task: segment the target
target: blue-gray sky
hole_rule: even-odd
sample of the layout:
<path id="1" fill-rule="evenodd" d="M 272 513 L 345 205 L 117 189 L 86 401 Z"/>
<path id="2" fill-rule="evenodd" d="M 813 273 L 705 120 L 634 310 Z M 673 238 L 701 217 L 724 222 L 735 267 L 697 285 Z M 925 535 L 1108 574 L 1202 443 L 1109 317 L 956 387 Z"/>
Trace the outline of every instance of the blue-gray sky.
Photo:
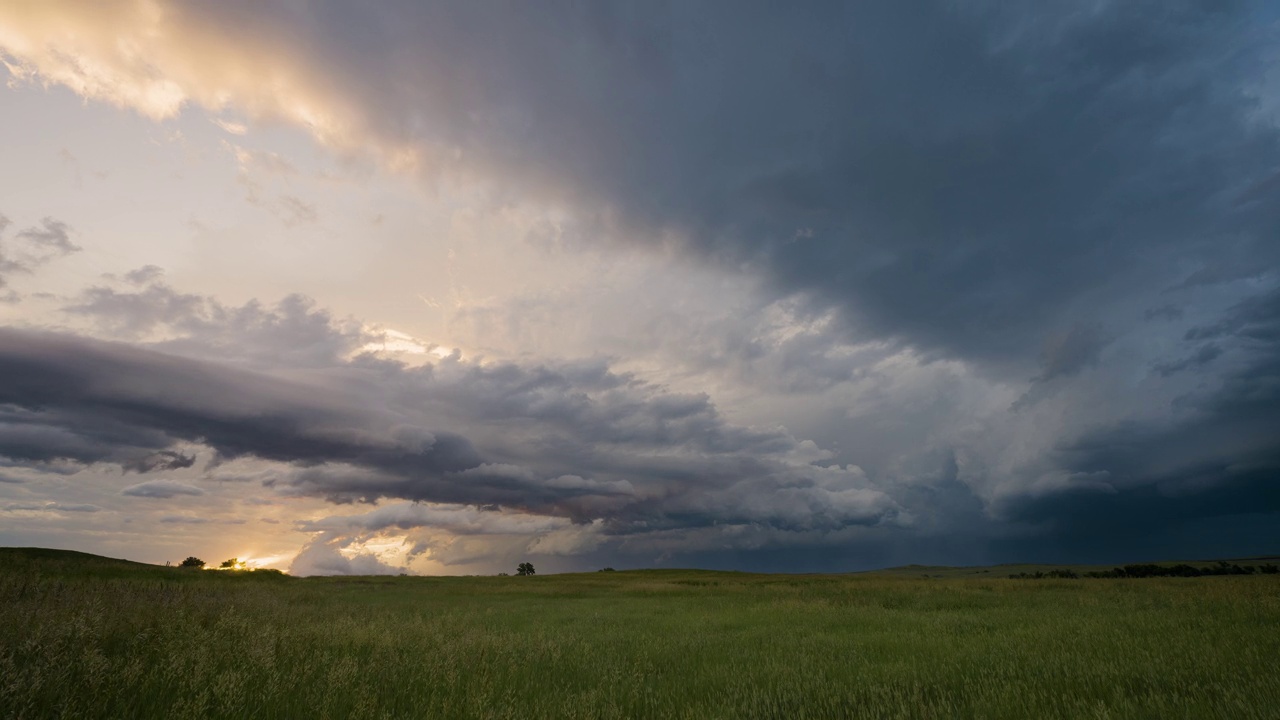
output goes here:
<path id="1" fill-rule="evenodd" d="M 1275 13 L 1263 2 L 811 3 L 796 9 L 761 3 L 167 3 L 133 0 L 118 3 L 18 2 L 0 4 L 0 157 L 0 544 L 66 547 L 152 561 L 236 555 L 297 572 L 497 572 L 527 559 L 548 570 L 687 565 L 776 570 L 846 570 L 909 562 L 1100 561 L 1257 554 L 1280 548 L 1280 50 Z"/>

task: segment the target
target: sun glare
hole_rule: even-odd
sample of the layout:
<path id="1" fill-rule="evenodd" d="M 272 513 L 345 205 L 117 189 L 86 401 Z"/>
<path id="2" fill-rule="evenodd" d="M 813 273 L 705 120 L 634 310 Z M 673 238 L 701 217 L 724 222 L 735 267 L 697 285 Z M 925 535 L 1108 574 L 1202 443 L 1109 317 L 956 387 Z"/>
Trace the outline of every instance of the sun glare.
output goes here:
<path id="1" fill-rule="evenodd" d="M 216 565 L 206 565 L 205 570 L 228 571 L 250 571 L 264 569 L 278 569 L 283 570 L 293 558 L 293 554 L 280 554 L 257 557 L 247 554 L 227 559 Z"/>

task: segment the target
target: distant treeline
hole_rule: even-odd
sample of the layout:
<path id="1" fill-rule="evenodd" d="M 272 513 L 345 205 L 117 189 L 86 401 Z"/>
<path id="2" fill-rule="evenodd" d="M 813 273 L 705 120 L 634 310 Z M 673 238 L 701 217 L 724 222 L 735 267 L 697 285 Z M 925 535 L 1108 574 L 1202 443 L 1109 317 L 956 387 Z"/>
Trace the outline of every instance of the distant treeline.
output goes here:
<path id="1" fill-rule="evenodd" d="M 1014 579 L 1077 579 L 1082 577 L 1089 578 L 1139 578 L 1162 577 L 1191 577 L 1233 575 L 1274 574 L 1280 573 L 1280 567 L 1274 564 L 1266 564 L 1258 566 L 1248 565 L 1239 565 L 1220 561 L 1214 565 L 1199 567 L 1186 564 L 1167 566 L 1151 564 L 1134 564 L 1103 571 L 1093 571 L 1080 573 L 1067 569 L 1017 573 L 1008 575 Z"/>

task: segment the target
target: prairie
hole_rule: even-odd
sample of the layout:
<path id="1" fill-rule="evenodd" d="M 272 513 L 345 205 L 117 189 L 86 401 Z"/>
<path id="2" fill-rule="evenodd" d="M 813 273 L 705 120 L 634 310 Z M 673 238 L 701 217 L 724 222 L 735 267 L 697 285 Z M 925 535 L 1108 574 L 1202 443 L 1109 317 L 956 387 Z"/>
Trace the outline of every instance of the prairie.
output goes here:
<path id="1" fill-rule="evenodd" d="M 0 717 L 277 718 L 1275 718 L 1280 707 L 1280 575 L 1180 578 L 1015 580 L 975 569 L 957 577 L 927 578 L 911 572 L 834 575 L 766 575 L 688 570 L 653 570 L 522 577 L 395 577 L 311 578 L 166 568 L 56 551 L 0 549 Z"/>

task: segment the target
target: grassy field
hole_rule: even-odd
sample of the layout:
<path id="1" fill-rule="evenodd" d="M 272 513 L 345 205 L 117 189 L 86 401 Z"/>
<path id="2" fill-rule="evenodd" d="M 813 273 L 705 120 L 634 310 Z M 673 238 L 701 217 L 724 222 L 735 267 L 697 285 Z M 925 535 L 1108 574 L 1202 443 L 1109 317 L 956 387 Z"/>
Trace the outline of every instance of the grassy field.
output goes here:
<path id="1" fill-rule="evenodd" d="M 1280 576 L 1013 581 L 996 576 L 933 579 L 888 574 L 795 576 L 683 571 L 639 571 L 532 577 L 306 579 L 161 568 L 68 553 L 0 550 L 0 717 L 559 718 L 1280 718 Z"/>

